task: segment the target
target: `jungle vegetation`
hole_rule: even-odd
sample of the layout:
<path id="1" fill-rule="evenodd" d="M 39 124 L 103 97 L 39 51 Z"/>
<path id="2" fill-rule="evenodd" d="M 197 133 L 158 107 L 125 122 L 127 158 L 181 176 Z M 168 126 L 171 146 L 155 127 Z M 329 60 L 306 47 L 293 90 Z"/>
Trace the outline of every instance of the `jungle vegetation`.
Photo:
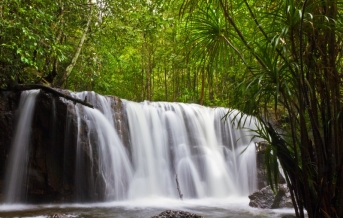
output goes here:
<path id="1" fill-rule="evenodd" d="M 223 106 L 239 109 L 244 113 L 256 116 L 264 125 L 255 132 L 269 142 L 266 154 L 270 182 L 274 188 L 279 164 L 283 167 L 298 217 L 304 217 L 304 208 L 310 217 L 343 217 L 343 104 L 342 92 L 343 2 L 339 0 L 278 0 L 274 1 L 250 0 L 168 0 L 55 0 L 1 0 L 0 5 L 0 89 L 10 89 L 17 84 L 33 83 L 70 89 L 75 91 L 88 90 L 136 101 L 142 100 L 193 102 L 210 106 Z"/>

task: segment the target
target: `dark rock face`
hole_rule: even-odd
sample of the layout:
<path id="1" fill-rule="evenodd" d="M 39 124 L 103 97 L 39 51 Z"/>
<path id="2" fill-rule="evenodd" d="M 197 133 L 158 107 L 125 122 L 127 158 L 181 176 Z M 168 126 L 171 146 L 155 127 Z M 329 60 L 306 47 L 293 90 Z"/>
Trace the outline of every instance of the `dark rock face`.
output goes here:
<path id="1" fill-rule="evenodd" d="M 76 119 L 72 112 L 73 110 L 59 98 L 40 90 L 37 99 L 33 122 L 32 123 L 32 130 L 30 150 L 30 157 L 28 173 L 29 177 L 27 182 L 28 198 L 28 202 L 36 202 L 67 201 L 71 199 L 72 192 L 71 188 L 74 184 L 73 178 L 75 165 L 74 163 L 77 126 Z"/>
<path id="2" fill-rule="evenodd" d="M 289 190 L 286 184 L 280 184 L 277 192 L 275 196 L 270 186 L 265 187 L 249 196 L 250 201 L 249 206 L 259 208 L 271 209 L 280 208 L 293 208 L 292 202 L 290 196 Z"/>
<path id="3" fill-rule="evenodd" d="M 26 183 L 26 202 L 34 203 L 71 202 L 77 199 L 76 193 L 81 193 L 83 201 L 95 201 L 102 197 L 89 195 L 88 184 L 95 181 L 86 181 L 90 178 L 96 178 L 96 176 L 90 175 L 99 173 L 95 170 L 88 169 L 96 169 L 97 161 L 90 158 L 92 156 L 96 156 L 97 149 L 92 149 L 93 154 L 90 154 L 89 147 L 90 147 L 86 128 L 78 129 L 78 122 L 74 109 L 80 105 L 66 100 L 41 90 L 37 97 L 34 115 L 31 127 L 27 127 L 32 129 L 29 150 L 29 159 Z M 16 113 L 20 98 L 20 92 L 0 92 L 0 203 L 2 200 L 2 194 L 7 165 L 16 119 Z M 82 161 L 84 165 L 84 169 L 79 172 L 85 180 L 82 184 L 75 185 L 75 175 L 76 171 L 81 169 L 75 169 L 76 163 L 77 135 L 81 135 L 80 144 Z M 111 97 L 111 101 L 113 108 L 114 119 L 126 122 L 122 111 L 122 103 L 120 99 L 116 97 Z M 125 126 L 120 128 L 120 135 L 123 141 L 129 141 L 128 132 Z M 101 181 L 97 181 L 97 186 L 101 186 Z M 65 89 L 59 92 L 68 93 Z M 81 123 L 86 122 L 81 119 Z"/>
<path id="4" fill-rule="evenodd" d="M 115 126 L 119 136 L 126 147 L 128 149 L 132 148 L 131 147 L 130 144 L 130 139 L 129 128 L 127 119 L 126 112 L 123 106 L 123 103 L 120 98 L 119 98 L 115 96 L 107 96 L 110 100 L 111 104 L 111 108 L 113 108 L 113 118 L 115 121 Z"/>
<path id="5" fill-rule="evenodd" d="M 10 148 L 12 135 L 13 135 L 15 119 L 15 113 L 19 103 L 20 92 L 9 92 L 0 92 L 0 190 L 4 190 L 3 189 L 3 182 L 5 175 L 6 168 L 6 164 Z M 1 191 L 0 192 L 0 201 L 1 199 Z"/>
<path id="6" fill-rule="evenodd" d="M 150 217 L 153 218 L 202 218 L 202 216 L 188 212 L 184 211 L 177 211 L 167 210 L 157 215 Z"/>

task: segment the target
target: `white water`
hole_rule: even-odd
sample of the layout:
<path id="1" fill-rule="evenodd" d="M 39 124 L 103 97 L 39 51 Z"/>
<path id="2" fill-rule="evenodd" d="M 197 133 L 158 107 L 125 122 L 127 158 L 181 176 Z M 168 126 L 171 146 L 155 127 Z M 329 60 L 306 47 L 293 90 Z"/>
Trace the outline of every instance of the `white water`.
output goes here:
<path id="1" fill-rule="evenodd" d="M 95 170 L 98 174 L 99 178 L 89 178 L 88 186 L 83 189 L 78 189 L 76 199 L 78 201 L 82 201 L 83 195 L 85 191 L 90 193 L 92 195 L 97 192 L 98 196 L 91 196 L 92 200 L 122 200 L 127 198 L 127 191 L 129 182 L 132 177 L 132 171 L 128 156 L 123 144 L 114 128 L 113 111 L 110 106 L 110 102 L 104 96 L 96 95 L 94 92 L 88 93 L 88 101 L 95 105 L 99 104 L 99 109 L 105 112 L 101 113 L 98 109 L 91 109 L 87 107 L 82 107 L 83 111 L 84 112 L 80 113 L 80 108 L 76 106 L 76 113 L 78 116 L 78 123 L 79 133 L 77 142 L 76 173 L 75 178 L 76 184 L 81 184 L 85 182 L 85 175 L 82 174 L 84 165 L 83 166 L 84 159 L 82 149 L 90 150 L 89 155 L 93 154 L 93 149 L 97 149 L 98 157 L 91 157 L 92 160 L 99 162 L 97 169 L 90 168 L 90 170 Z M 88 130 L 88 143 L 83 142 L 80 135 L 80 129 L 84 128 L 84 124 Z M 84 99 L 87 93 L 86 92 L 76 94 L 77 97 Z M 81 122 L 82 115 L 85 123 Z M 89 175 L 90 176 L 94 175 L 92 171 Z M 97 181 L 103 184 L 96 184 Z"/>
<path id="2" fill-rule="evenodd" d="M 4 187 L 4 203 L 9 204 L 17 203 L 21 201 L 25 196 L 25 184 L 26 180 L 24 175 L 26 175 L 28 159 L 29 158 L 28 149 L 30 142 L 31 126 L 35 105 L 36 97 L 40 90 L 23 91 L 20 99 L 19 108 L 18 115 L 19 115 L 14 134 L 9 157 L 9 162 L 7 168 Z"/>
<path id="3" fill-rule="evenodd" d="M 93 92 L 73 93 L 74 96 L 91 102 L 98 109 L 93 109 L 69 102 L 75 109 L 78 127 L 76 164 L 75 169 L 75 202 L 92 201 L 121 201 L 125 200 L 136 201 L 147 199 L 179 199 L 177 180 L 184 199 L 224 199 L 228 197 L 246 196 L 256 190 L 256 169 L 255 146 L 250 132 L 243 128 L 237 130 L 232 125 L 231 119 L 239 112 L 233 112 L 226 121 L 221 119 L 229 110 L 222 108 L 210 108 L 192 104 L 158 102 L 154 103 L 147 102 L 137 103 L 124 100 L 123 106 L 126 112 L 127 121 L 113 119 L 113 111 L 109 98 L 98 95 Z M 23 129 L 16 133 L 13 146 L 16 153 L 11 155 L 12 165 L 9 169 L 10 175 L 7 180 L 10 185 L 6 194 L 6 203 L 23 202 L 21 191 L 17 192 L 25 174 L 24 170 L 17 170 L 13 167 L 25 165 L 25 163 L 16 164 L 18 159 L 24 160 L 27 152 L 25 143 L 29 141 L 30 131 L 22 133 L 31 121 L 34 104 L 32 94 L 22 98 L 21 108 L 21 115 L 18 128 Z M 115 127 L 117 122 L 128 123 L 130 140 L 128 145 L 123 144 Z M 247 117 L 247 123 L 245 127 L 254 129 L 254 119 Z M 16 148 L 24 145 L 26 148 Z M 86 139 L 81 135 L 88 135 Z M 20 158 L 14 155 L 23 155 Z"/>
<path id="4" fill-rule="evenodd" d="M 132 155 L 134 175 L 129 190 L 129 199 L 136 199 L 160 196 L 174 198 L 179 198 L 176 186 L 176 175 L 178 175 L 179 185 L 184 198 L 224 198 L 230 196 L 246 196 L 256 190 L 256 164 L 254 143 L 245 131 L 232 129 L 230 119 L 225 122 L 220 119 L 227 113 L 227 109 L 221 108 L 208 108 L 193 104 L 171 103 L 160 102 L 154 103 L 145 102 L 141 103 L 126 101 L 125 103 L 130 130 Z M 246 153 L 240 152 L 247 147 Z"/>

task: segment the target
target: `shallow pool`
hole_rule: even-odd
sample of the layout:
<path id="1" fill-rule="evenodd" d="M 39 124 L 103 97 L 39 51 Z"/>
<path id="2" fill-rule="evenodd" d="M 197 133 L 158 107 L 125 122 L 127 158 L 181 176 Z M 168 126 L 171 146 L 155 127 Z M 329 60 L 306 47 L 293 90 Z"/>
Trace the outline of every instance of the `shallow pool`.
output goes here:
<path id="1" fill-rule="evenodd" d="M 249 200 L 248 198 L 233 198 L 221 199 L 184 200 L 184 201 L 172 199 L 158 198 L 141 199 L 136 201 L 127 201 L 85 204 L 55 204 L 33 205 L 25 205 L 21 204 L 11 205 L 0 205 L 0 217 L 47 217 L 57 213 L 62 214 L 68 217 L 76 217 L 95 218 L 111 217 L 122 218 L 130 217 L 134 218 L 139 217 L 146 218 L 160 213 L 165 210 L 182 210 L 204 216 L 206 218 L 222 218 L 227 217 L 244 218 L 259 217 L 257 218 L 268 217 L 281 217 L 287 214 L 294 214 L 294 209 L 286 209 L 268 210 L 252 208 L 248 206 Z"/>

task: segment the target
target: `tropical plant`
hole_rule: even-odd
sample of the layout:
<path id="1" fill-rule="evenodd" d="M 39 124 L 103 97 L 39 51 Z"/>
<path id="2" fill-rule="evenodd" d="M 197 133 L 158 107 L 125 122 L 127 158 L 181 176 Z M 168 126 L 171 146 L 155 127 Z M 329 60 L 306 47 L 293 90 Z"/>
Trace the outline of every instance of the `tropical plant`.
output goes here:
<path id="1" fill-rule="evenodd" d="M 236 73 L 235 83 L 236 87 L 230 96 L 230 106 L 257 117 L 264 123 L 265 131 L 259 131 L 260 135 L 270 142 L 269 150 L 274 150 L 266 155 L 268 163 L 274 166 L 268 167 L 274 174 L 270 173 L 270 183 L 276 183 L 277 162 L 274 158 L 278 158 L 285 173 L 287 183 L 290 189 L 297 216 L 304 217 L 304 209 L 306 209 L 309 217 L 343 217 L 343 147 L 341 136 L 343 132 L 342 107 L 342 32 L 343 28 L 341 16 L 343 9 L 342 3 L 330 0 L 318 1 L 309 0 L 299 1 L 295 0 L 275 1 L 253 1 L 245 0 L 240 2 L 221 0 L 206 1 L 190 0 L 184 0 L 181 15 L 190 22 L 198 25 L 188 25 L 190 37 L 199 40 L 193 44 L 193 50 L 197 56 L 206 59 L 210 55 L 212 59 L 207 59 L 211 65 L 221 63 L 216 57 L 227 49 L 227 56 L 234 56 L 240 59 L 246 69 Z M 281 115 L 287 119 L 283 126 L 275 126 Z M 198 15 L 204 20 L 198 23 Z M 224 23 L 218 28 L 219 22 Z M 216 31 L 205 31 L 210 29 Z"/>

